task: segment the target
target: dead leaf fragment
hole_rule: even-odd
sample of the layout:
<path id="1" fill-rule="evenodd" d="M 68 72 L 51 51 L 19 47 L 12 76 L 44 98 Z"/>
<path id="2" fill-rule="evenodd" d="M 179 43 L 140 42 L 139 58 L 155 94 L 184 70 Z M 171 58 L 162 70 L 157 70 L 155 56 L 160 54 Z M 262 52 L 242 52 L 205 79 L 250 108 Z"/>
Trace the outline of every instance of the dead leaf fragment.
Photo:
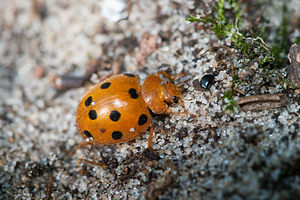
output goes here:
<path id="1" fill-rule="evenodd" d="M 82 86 L 84 82 L 84 78 L 82 77 L 63 76 L 56 75 L 50 75 L 50 81 L 53 87 L 58 90 L 67 90 L 73 88 L 77 88 Z"/>
<path id="2" fill-rule="evenodd" d="M 267 94 L 263 95 L 256 95 L 239 98 L 241 99 L 236 103 L 245 111 L 258 111 L 262 110 L 275 108 L 280 107 L 286 104 L 288 99 L 288 97 L 284 94 L 273 94 L 275 95 L 270 94 Z"/>

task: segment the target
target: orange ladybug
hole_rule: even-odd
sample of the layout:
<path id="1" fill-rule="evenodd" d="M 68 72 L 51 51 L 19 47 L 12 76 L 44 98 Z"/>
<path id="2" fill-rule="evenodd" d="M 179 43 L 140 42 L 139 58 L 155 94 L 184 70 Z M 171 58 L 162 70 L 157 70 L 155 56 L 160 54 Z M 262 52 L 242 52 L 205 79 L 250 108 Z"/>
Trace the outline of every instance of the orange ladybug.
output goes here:
<path id="1" fill-rule="evenodd" d="M 133 140 L 146 131 L 150 126 L 150 132 L 148 144 L 149 150 L 153 152 L 152 144 L 153 130 L 154 128 L 148 108 L 155 114 L 160 114 L 164 113 L 171 114 L 172 112 L 168 105 L 175 103 L 179 103 L 184 107 L 182 100 L 182 93 L 180 87 L 169 81 L 164 82 L 160 75 L 162 75 L 171 80 L 176 79 L 165 72 L 160 71 L 155 74 L 147 76 L 141 87 L 140 84 L 140 78 L 136 75 L 132 73 L 126 73 L 113 76 L 96 85 L 86 92 L 78 107 L 76 117 L 77 130 L 83 137 L 91 139 L 89 141 L 81 143 L 79 146 L 83 146 L 89 144 L 104 144 L 108 145 L 118 143 L 125 142 Z"/>

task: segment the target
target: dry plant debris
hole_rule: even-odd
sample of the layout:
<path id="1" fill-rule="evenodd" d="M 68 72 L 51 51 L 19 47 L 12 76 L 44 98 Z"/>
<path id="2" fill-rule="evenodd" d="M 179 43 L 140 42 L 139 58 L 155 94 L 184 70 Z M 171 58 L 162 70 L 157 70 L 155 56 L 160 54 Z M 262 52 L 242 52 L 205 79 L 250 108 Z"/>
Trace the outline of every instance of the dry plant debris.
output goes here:
<path id="1" fill-rule="evenodd" d="M 273 95 L 269 94 L 266 94 L 262 95 L 256 95 L 248 96 L 240 98 L 238 102 L 237 103 L 243 110 L 248 111 L 257 111 L 266 109 L 270 109 L 275 108 L 286 105 L 286 104 L 288 100 L 287 96 L 284 94 L 277 94 Z"/>
<path id="2" fill-rule="evenodd" d="M 291 82 L 295 87 L 300 88 L 300 45 L 294 44 L 293 44 L 290 49 L 288 57 L 291 64 L 287 69 L 288 73 L 288 77 Z"/>

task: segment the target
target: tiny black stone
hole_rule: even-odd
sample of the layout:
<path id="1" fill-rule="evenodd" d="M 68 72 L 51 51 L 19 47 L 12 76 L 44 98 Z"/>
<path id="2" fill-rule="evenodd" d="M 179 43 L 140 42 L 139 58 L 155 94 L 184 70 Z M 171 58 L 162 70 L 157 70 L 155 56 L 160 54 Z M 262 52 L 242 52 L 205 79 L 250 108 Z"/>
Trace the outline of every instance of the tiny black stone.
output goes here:
<path id="1" fill-rule="evenodd" d="M 116 110 L 113 110 L 110 114 L 110 119 L 115 122 L 119 120 L 121 116 L 121 113 Z"/>
<path id="2" fill-rule="evenodd" d="M 120 140 L 122 138 L 123 134 L 119 131 L 113 131 L 112 134 L 112 138 L 115 140 Z"/>
<path id="3" fill-rule="evenodd" d="M 209 89 L 214 82 L 214 76 L 210 74 L 206 74 L 208 75 L 204 75 L 201 79 L 200 82 L 200 86 L 205 89 Z"/>
<path id="4" fill-rule="evenodd" d="M 136 99 L 138 98 L 138 95 L 136 89 L 132 88 L 128 90 L 129 94 L 130 94 L 131 98 Z"/>
<path id="5" fill-rule="evenodd" d="M 97 114 L 95 110 L 90 110 L 88 114 L 90 119 L 93 120 L 95 120 L 97 118 Z"/>
<path id="6" fill-rule="evenodd" d="M 86 99 L 85 104 L 85 105 L 87 108 L 90 104 L 91 106 L 92 101 L 92 97 L 90 96 Z"/>
<path id="7" fill-rule="evenodd" d="M 104 83 L 99 87 L 102 89 L 108 89 L 106 88 L 110 87 L 111 83 L 110 82 L 106 82 Z"/>
<path id="8" fill-rule="evenodd" d="M 145 114 L 141 114 L 138 121 L 138 125 L 140 125 L 140 126 L 145 124 L 147 122 L 148 118 Z"/>
<path id="9" fill-rule="evenodd" d="M 88 131 L 86 130 L 84 130 L 85 137 L 86 136 L 89 138 L 93 138 L 92 134 Z"/>
<path id="10" fill-rule="evenodd" d="M 131 77 L 135 77 L 135 75 L 131 73 L 124 73 L 125 76 Z"/>

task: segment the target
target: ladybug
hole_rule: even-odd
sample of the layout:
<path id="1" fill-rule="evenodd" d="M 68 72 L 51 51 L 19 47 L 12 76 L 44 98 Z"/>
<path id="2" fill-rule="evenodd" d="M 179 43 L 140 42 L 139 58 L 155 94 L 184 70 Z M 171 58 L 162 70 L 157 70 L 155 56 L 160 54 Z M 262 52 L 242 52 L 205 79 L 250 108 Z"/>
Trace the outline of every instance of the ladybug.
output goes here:
<path id="1" fill-rule="evenodd" d="M 89 138 L 86 142 L 82 142 L 79 146 L 83 146 L 89 144 L 102 144 L 109 145 L 133 140 L 150 128 L 148 147 L 151 152 L 154 152 L 152 145 L 152 141 L 154 126 L 151 119 L 150 110 L 156 114 L 160 114 L 164 113 L 171 114 L 172 112 L 169 106 L 173 103 L 179 103 L 184 107 L 182 100 L 182 93 L 181 88 L 170 81 L 164 82 L 160 75 L 162 75 L 171 80 L 176 78 L 163 71 L 160 71 L 155 74 L 148 75 L 141 86 L 140 79 L 136 74 L 130 73 L 115 75 L 105 80 L 94 86 L 88 91 L 84 95 L 79 104 L 76 115 L 76 124 L 78 132 L 85 138 Z"/>

